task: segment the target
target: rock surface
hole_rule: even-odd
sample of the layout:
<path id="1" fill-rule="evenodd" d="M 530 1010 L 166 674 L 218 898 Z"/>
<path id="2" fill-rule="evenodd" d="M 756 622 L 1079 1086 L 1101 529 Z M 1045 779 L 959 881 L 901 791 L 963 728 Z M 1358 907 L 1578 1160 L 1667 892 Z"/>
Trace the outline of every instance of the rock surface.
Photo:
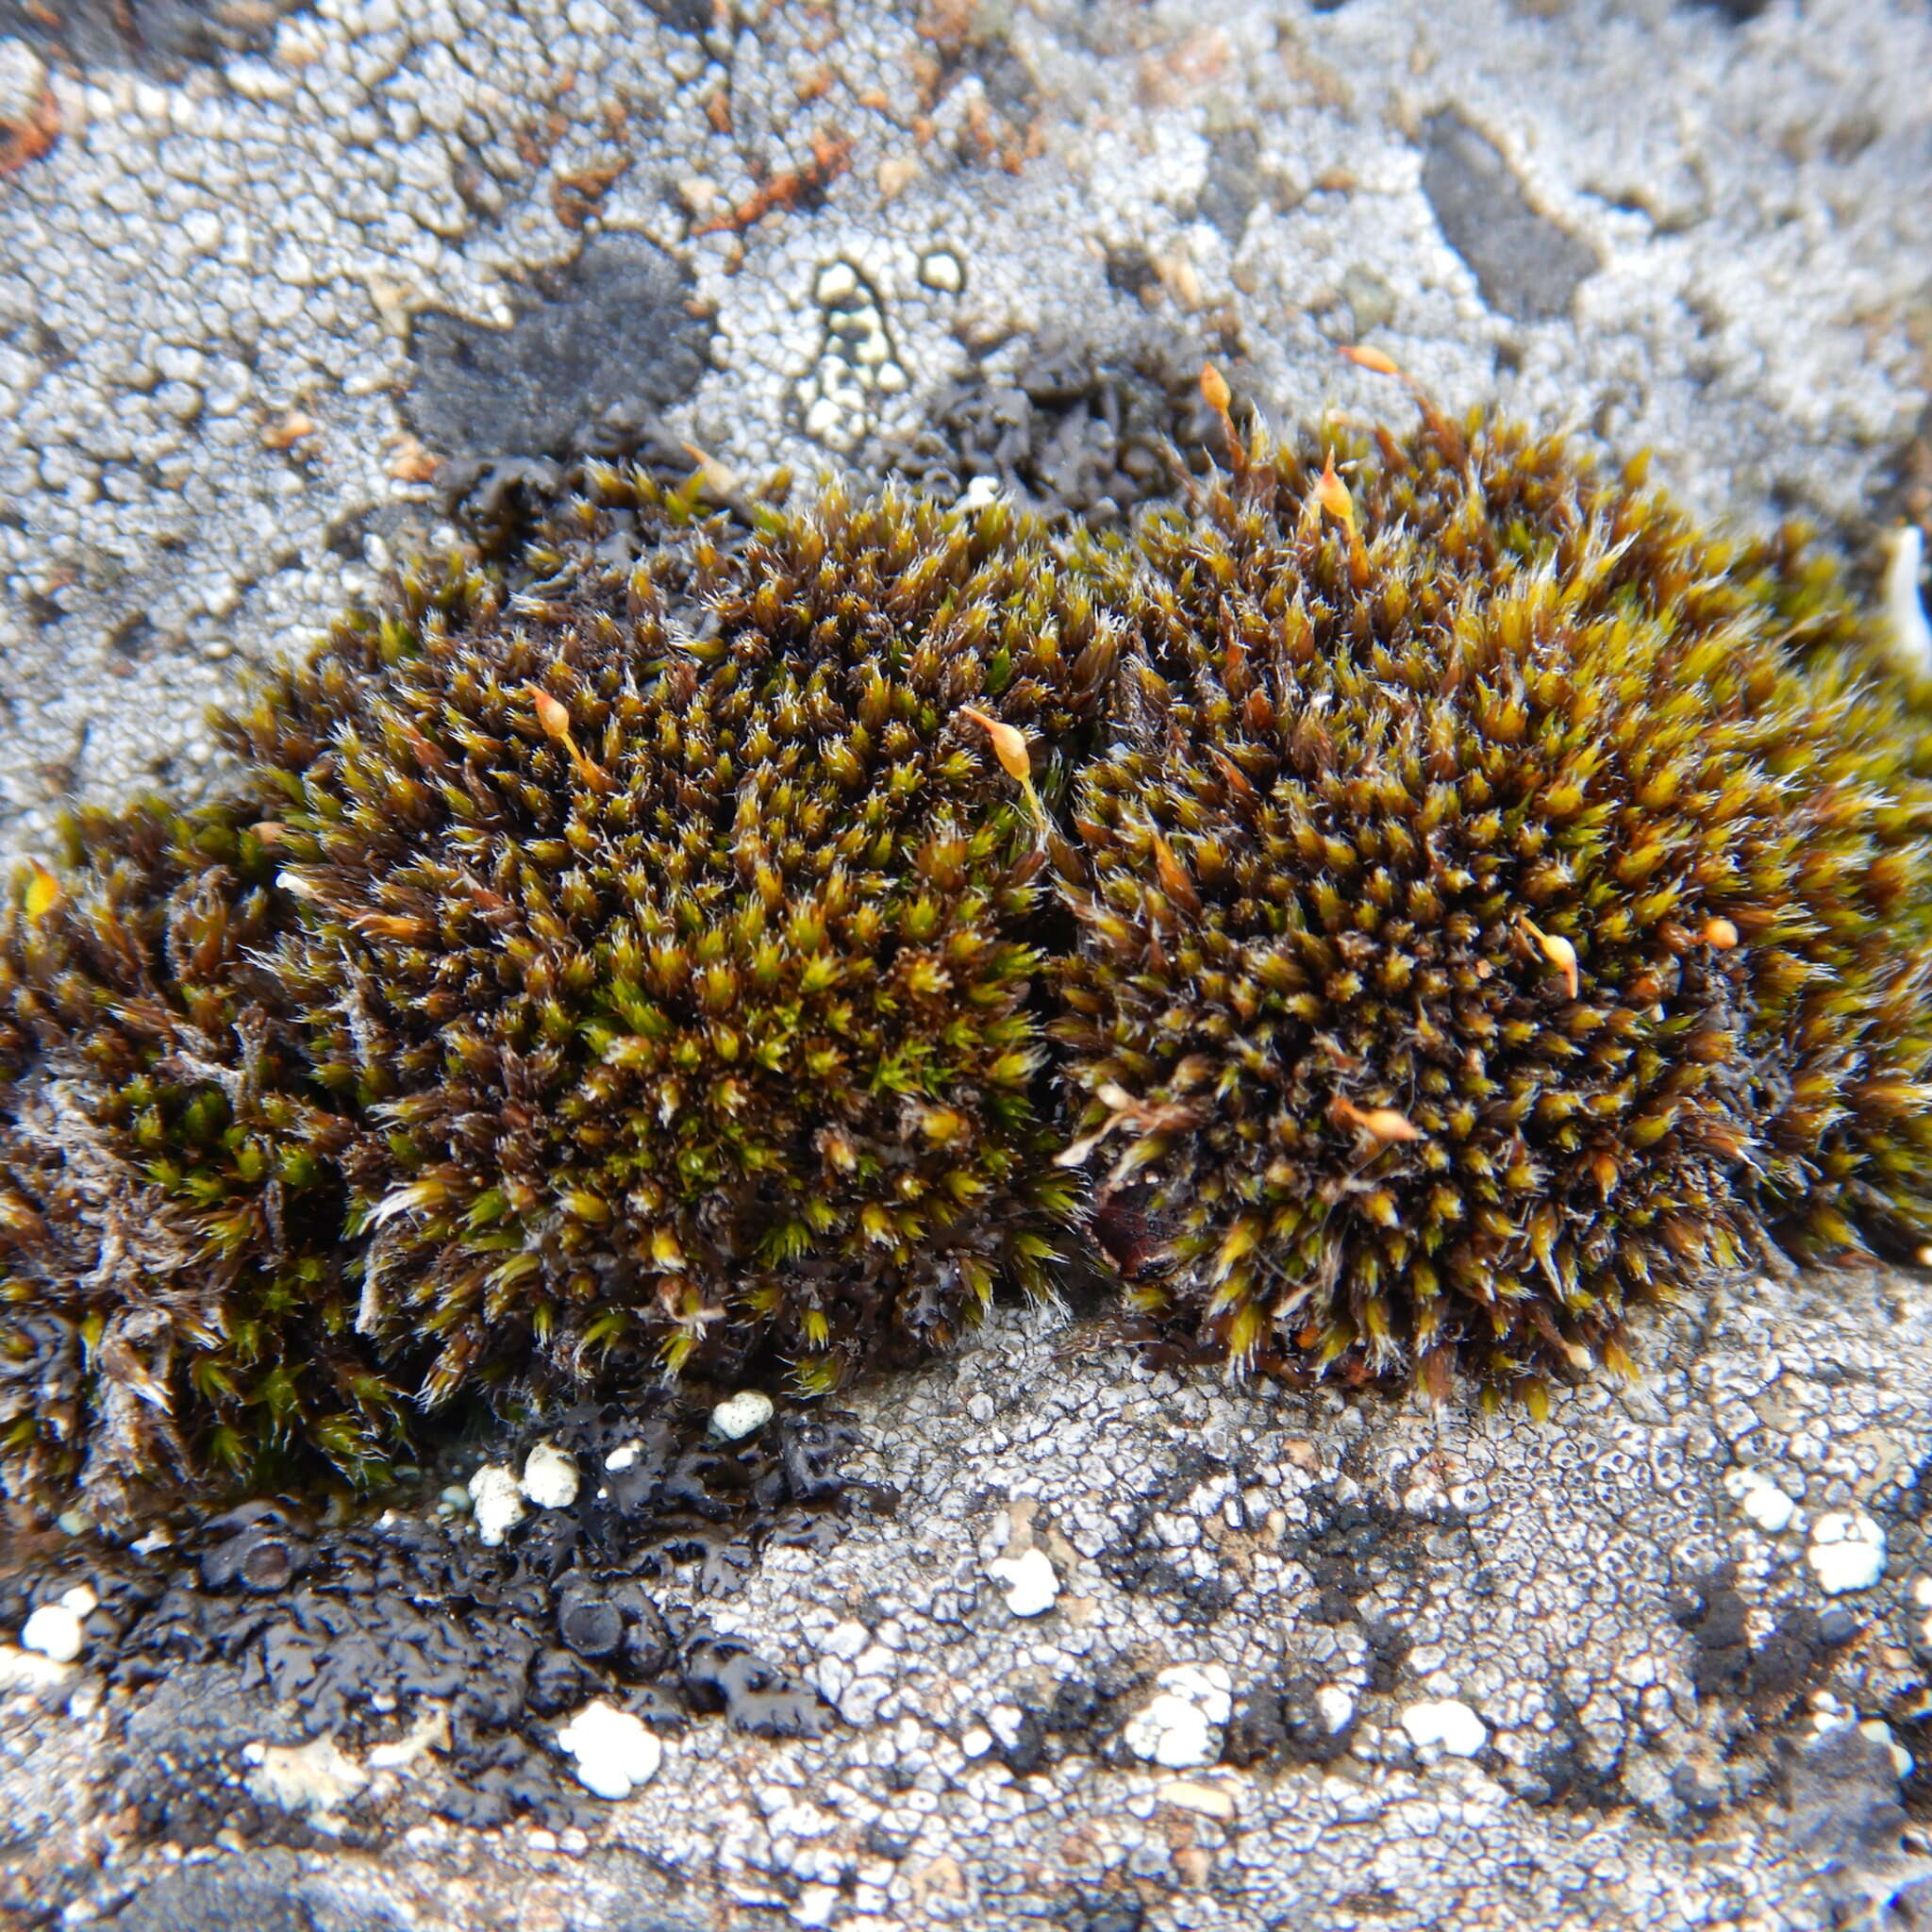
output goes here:
<path id="1" fill-rule="evenodd" d="M 1018 444 L 1053 496 L 1095 506 L 1139 487 L 1107 455 L 1161 415 L 1150 357 L 1185 383 L 1211 352 L 1275 418 L 1402 411 L 1401 396 L 1339 360 L 1339 343 L 1372 341 L 1457 408 L 1487 399 L 1576 425 L 1621 455 L 1655 444 L 1664 470 L 1707 508 L 1759 519 L 1797 507 L 1852 525 L 1883 490 L 1932 515 L 1924 486 L 1932 199 L 1926 192 L 1932 19 L 1916 0 L 1785 0 L 1766 8 L 1541 0 L 852 0 L 834 14 L 751 0 L 714 12 L 708 0 L 341 0 L 0 7 L 7 72 L 47 73 L 49 111 L 0 143 L 0 641 L 9 711 L 0 752 L 0 846 L 44 850 L 62 797 L 202 782 L 215 756 L 201 719 L 247 660 L 296 648 L 438 523 L 437 459 L 554 458 L 586 415 L 626 410 L 743 475 L 878 461 L 941 413 L 978 452 L 956 482 L 1008 470 Z M 1037 380 L 1045 345 L 1063 352 L 1061 388 Z M 1083 357 L 1115 369 L 1097 388 L 1077 373 Z"/>
<path id="2" fill-rule="evenodd" d="M 1827 1276 L 1742 1285 L 1722 1303 L 1650 1324 L 1641 1384 L 1559 1394 L 1549 1422 L 1253 1390 L 1146 1367 L 1100 1323 L 1004 1314 L 957 1358 L 861 1390 L 854 1404 L 874 1448 L 857 1466 L 902 1492 L 896 1515 L 858 1521 L 828 1556 L 769 1546 L 736 1595 L 701 1600 L 705 1618 L 810 1682 L 839 1718 L 819 1739 L 755 1740 L 709 1720 L 666 1734 L 651 1782 L 574 1828 L 525 1818 L 483 1834 L 428 1812 L 434 1712 L 396 1710 L 420 1750 L 362 1757 L 308 1735 L 302 1708 L 252 1703 L 218 1670 L 162 1704 L 69 1671 L 60 1685 L 8 1694 L 0 1807 L 13 1824 L 12 1899 L 130 1909 L 117 1924 L 250 1925 L 265 1872 L 316 1925 L 648 1927 L 693 1924 L 1294 1926 L 1820 1926 L 1932 1881 L 1924 1817 L 1932 1556 L 1932 1297 L 1917 1278 Z M 1883 1571 L 1832 1596 L 1807 1556 L 1834 1517 L 1883 1530 Z M 1018 1544 L 1050 1557 L 1061 1593 L 1042 1614 L 1016 1617 L 989 1565 Z M 1725 1478 L 1751 1468 L 1793 1502 L 1782 1530 L 1766 1529 Z M 260 1777 L 265 1745 L 322 1782 L 280 1800 Z M 564 1718 L 536 1727 L 562 1764 Z"/>

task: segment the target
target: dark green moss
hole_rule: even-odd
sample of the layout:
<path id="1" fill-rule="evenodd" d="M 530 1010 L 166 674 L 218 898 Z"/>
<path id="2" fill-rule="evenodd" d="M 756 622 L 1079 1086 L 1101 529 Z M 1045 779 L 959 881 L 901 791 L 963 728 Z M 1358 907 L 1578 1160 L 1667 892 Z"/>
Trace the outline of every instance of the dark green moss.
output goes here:
<path id="1" fill-rule="evenodd" d="M 1624 1359 L 1627 1309 L 1784 1251 L 1821 1257 L 1874 1238 L 1910 1248 L 1925 1236 L 1932 1168 L 1924 854 L 1932 794 L 1871 726 L 1869 699 L 1838 672 L 1807 676 L 1792 664 L 1793 602 L 1830 602 L 1766 552 L 1730 550 L 1629 479 L 1582 470 L 1559 443 L 1481 420 L 1457 428 L 1433 418 L 1410 438 L 1253 452 L 1233 479 L 1097 558 L 1103 595 L 1136 613 L 1107 750 L 1082 769 L 1072 808 L 1078 850 L 1064 862 L 1083 932 L 1058 980 L 1070 1013 L 1058 1024 L 1101 1184 L 1154 1224 L 1131 1272 L 1134 1296 L 1240 1361 L 1362 1382 L 1469 1374 L 1489 1390 L 1524 1390 Z"/>
<path id="2" fill-rule="evenodd" d="M 1867 634 L 1834 577 L 1795 544 L 1732 545 L 1548 440 L 1428 413 L 1413 435 L 1247 453 L 1234 473 L 1118 536 L 1053 533 L 1000 505 L 958 515 L 900 496 L 707 518 L 689 495 L 605 466 L 506 554 L 421 564 L 222 727 L 243 774 L 213 806 L 82 818 L 63 872 L 23 873 L 0 950 L 0 1481 L 23 1505 L 130 1514 L 158 1493 L 377 1476 L 439 1405 L 645 1375 L 787 1375 L 807 1391 L 947 1342 L 1003 1288 L 1045 1295 L 1058 1255 L 1108 1270 L 1166 1329 L 1269 1374 L 1524 1392 L 1624 1359 L 1629 1308 L 1772 1257 L 1915 1245 L 1928 1231 L 1926 766 L 1856 669 Z"/>

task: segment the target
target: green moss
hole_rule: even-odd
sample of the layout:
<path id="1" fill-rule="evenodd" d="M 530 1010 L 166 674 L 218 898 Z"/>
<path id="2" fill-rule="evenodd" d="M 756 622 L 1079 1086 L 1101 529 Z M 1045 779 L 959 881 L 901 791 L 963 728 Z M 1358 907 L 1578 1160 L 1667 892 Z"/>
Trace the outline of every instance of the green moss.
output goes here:
<path id="1" fill-rule="evenodd" d="M 1869 726 L 1869 702 L 1840 675 L 1805 676 L 1790 657 L 1793 578 L 1702 534 L 1637 482 L 1580 470 L 1560 443 L 1480 419 L 1459 428 L 1434 420 L 1412 436 L 1333 447 L 1346 488 L 1323 508 L 1323 451 L 1256 448 L 1236 478 L 1096 558 L 1104 596 L 1135 615 L 1108 747 L 1082 770 L 1072 808 L 1079 851 L 1065 866 L 1083 937 L 1059 972 L 1068 1074 L 1086 1101 L 1080 1130 L 1109 1138 L 1099 1195 L 1154 1218 L 1132 1277 L 1135 1297 L 1237 1359 L 1285 1372 L 1445 1386 L 1452 1367 L 1491 1390 L 1526 1391 L 1624 1357 L 1627 1309 L 1785 1250 L 1823 1257 L 1872 1237 L 1914 1246 L 1924 1235 L 1932 1158 L 1924 846 L 1932 793 Z"/>
<path id="2" fill-rule="evenodd" d="M 65 872 L 22 874 L 0 953 L 0 1480 L 24 1504 L 131 1514 L 153 1493 L 377 1476 L 439 1405 L 645 1375 L 789 1376 L 808 1391 L 948 1342 L 1002 1288 L 1045 1295 L 1056 1257 L 1083 1250 L 1167 1329 L 1270 1374 L 1524 1392 L 1624 1359 L 1628 1309 L 1782 1251 L 1813 1257 L 1927 1236 L 1926 764 L 1856 673 L 1862 621 L 1798 544 L 1737 545 L 1695 528 L 1660 498 L 1507 425 L 1426 419 L 1418 432 L 1321 449 L 1254 446 L 1234 474 L 1120 537 L 1055 536 L 1000 505 L 955 515 L 901 496 L 708 519 L 691 497 L 603 467 L 512 555 L 423 563 L 221 727 L 243 774 L 201 810 L 153 804 L 77 821 Z"/>

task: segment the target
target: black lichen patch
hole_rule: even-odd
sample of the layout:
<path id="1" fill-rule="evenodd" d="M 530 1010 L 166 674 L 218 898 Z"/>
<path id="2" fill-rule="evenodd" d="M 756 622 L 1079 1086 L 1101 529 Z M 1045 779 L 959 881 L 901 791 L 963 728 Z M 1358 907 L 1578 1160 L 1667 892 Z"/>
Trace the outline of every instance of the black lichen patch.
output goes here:
<path id="1" fill-rule="evenodd" d="M 493 330 L 439 311 L 416 319 L 409 344 L 416 372 L 403 407 L 412 428 L 433 451 L 459 459 L 562 458 L 598 418 L 612 410 L 657 412 L 691 394 L 708 365 L 708 326 L 690 311 L 690 284 L 668 256 L 639 237 L 624 236 L 593 240 L 575 261 L 538 277 L 512 327 Z"/>
<path id="2" fill-rule="evenodd" d="M 423 1770 L 425 1803 L 480 1826 L 525 1810 L 559 1823 L 591 1818 L 553 1742 L 554 1722 L 599 1696 L 664 1725 L 721 1714 L 738 1728 L 764 1737 L 816 1736 L 829 1717 L 810 1689 L 679 1605 L 687 1591 L 731 1591 L 765 1546 L 829 1549 L 853 1512 L 891 1508 L 892 1497 L 847 1476 L 858 1438 L 839 1415 L 784 1410 L 745 1444 L 708 1438 L 705 1407 L 663 1392 L 637 1401 L 577 1406 L 512 1441 L 512 1462 L 539 1439 L 571 1454 L 584 1480 L 573 1507 L 532 1512 L 496 1550 L 437 1520 L 405 1512 L 332 1527 L 291 1507 L 258 1503 L 198 1523 L 153 1555 L 81 1545 L 53 1566 L 0 1581 L 0 1626 L 84 1578 L 102 1600 L 87 1627 L 119 1711 L 116 1789 L 152 1835 L 203 1844 L 235 1821 L 245 1743 L 295 1731 L 358 1751 L 441 1707 L 449 1731 Z M 249 1805 L 252 1838 L 307 1842 L 306 1824 Z"/>
<path id="3" fill-rule="evenodd" d="M 1694 1640 L 1690 1679 L 1699 1695 L 1730 1697 L 1758 1705 L 1768 1716 L 1788 1713 L 1805 1692 L 1815 1687 L 1828 1669 L 1832 1657 L 1858 1634 L 1857 1621 L 1840 1606 L 1820 1613 L 1802 1606 L 1787 1613 L 1758 1645 L 1752 1644 L 1748 1636 L 1749 1602 L 1736 1588 L 1735 1568 L 1726 1563 L 1693 1584 L 1675 1620 Z"/>
<path id="4" fill-rule="evenodd" d="M 1050 1694 L 1031 1695 L 1018 1690 L 1012 1692 L 1022 1714 L 1009 1738 L 999 1740 L 997 1757 L 1016 1776 L 1030 1776 L 1073 1757 L 1103 1754 L 1118 1732 L 1141 1681 L 1141 1674 L 1118 1663 L 1103 1665 L 1092 1674 L 1059 1679 L 1053 1684 Z"/>
<path id="5" fill-rule="evenodd" d="M 1006 357 L 1007 374 L 987 367 L 951 385 L 935 399 L 927 426 L 908 436 L 881 441 L 863 454 L 862 466 L 873 474 L 900 478 L 946 502 L 975 482 L 998 484 L 1023 508 L 1058 525 L 1115 525 L 1145 503 L 1172 499 L 1184 480 L 1217 447 L 1225 453 L 1218 420 L 1204 405 L 1196 380 L 1169 353 L 1152 346 L 1128 357 L 1103 356 L 1075 342 L 1043 340 L 1017 357 Z"/>
<path id="6" fill-rule="evenodd" d="M 1587 245 L 1531 207 L 1505 157 L 1489 139 L 1456 111 L 1433 115 L 1424 126 L 1422 186 L 1447 242 L 1468 263 L 1489 306 L 1502 313 L 1524 322 L 1554 320 L 1569 313 L 1575 291 L 1600 265 Z"/>
<path id="7" fill-rule="evenodd" d="M 1188 1513 L 1190 1498 L 1204 1485 L 1227 1474 L 1227 1463 L 1198 1450 L 1187 1449 L 1177 1455 L 1171 1473 L 1165 1473 L 1135 1501 L 1126 1523 L 1108 1541 L 1099 1557 L 1102 1569 L 1124 1593 L 1150 1598 L 1178 1624 L 1210 1626 L 1240 1598 L 1241 1587 L 1237 1577 L 1223 1574 L 1214 1544 L 1208 1541 L 1190 1550 L 1176 1550 L 1160 1532 L 1159 1516 Z"/>
<path id="8" fill-rule="evenodd" d="M 1332 1728 L 1318 1701 L 1323 1680 L 1304 1672 L 1281 1681 L 1256 1685 L 1239 1698 L 1227 1728 L 1224 1751 L 1224 1760 L 1243 1768 L 1264 1763 L 1282 1765 L 1322 1765 L 1347 1754 L 1353 1738 L 1355 1718 Z"/>

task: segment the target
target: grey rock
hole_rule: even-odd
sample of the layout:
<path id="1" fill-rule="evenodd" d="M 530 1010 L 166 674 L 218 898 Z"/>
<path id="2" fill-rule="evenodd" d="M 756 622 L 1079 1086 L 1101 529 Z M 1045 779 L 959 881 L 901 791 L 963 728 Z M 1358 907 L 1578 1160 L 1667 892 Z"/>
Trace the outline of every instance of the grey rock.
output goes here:
<path id="1" fill-rule="evenodd" d="M 1424 129 L 1422 185 L 1444 236 L 1474 272 L 1486 302 L 1502 313 L 1525 322 L 1547 321 L 1569 313 L 1577 288 L 1599 265 L 1592 250 L 1532 207 L 1501 151 L 1457 111 L 1433 115 Z"/>

